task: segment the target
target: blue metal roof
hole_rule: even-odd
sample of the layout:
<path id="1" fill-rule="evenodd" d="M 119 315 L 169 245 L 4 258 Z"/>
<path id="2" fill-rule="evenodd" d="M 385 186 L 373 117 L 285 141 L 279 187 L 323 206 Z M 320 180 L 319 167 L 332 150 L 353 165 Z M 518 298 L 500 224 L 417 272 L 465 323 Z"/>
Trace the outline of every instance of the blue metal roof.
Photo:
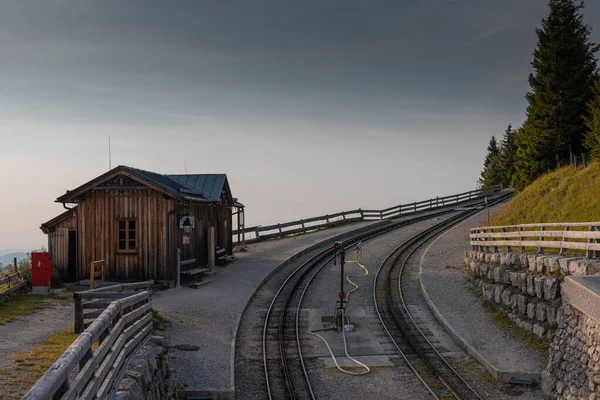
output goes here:
<path id="1" fill-rule="evenodd" d="M 201 193 L 207 201 L 219 201 L 225 184 L 226 178 L 226 174 L 187 174 L 183 175 L 166 175 L 176 182 L 183 184 L 198 193 Z"/>

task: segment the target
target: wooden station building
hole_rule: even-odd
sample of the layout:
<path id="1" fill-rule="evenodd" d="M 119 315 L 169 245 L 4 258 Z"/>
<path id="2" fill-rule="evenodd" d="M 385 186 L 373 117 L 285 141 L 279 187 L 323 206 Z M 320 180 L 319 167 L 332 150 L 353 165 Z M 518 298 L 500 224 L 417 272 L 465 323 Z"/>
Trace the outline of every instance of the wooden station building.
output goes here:
<path id="1" fill-rule="evenodd" d="M 178 251 L 187 268 L 200 268 L 213 261 L 215 253 L 233 254 L 232 221 L 233 209 L 243 210 L 243 205 L 233 198 L 226 174 L 201 174 L 165 175 L 125 166 L 119 166 L 57 198 L 56 202 L 61 203 L 68 210 L 40 226 L 42 231 L 48 235 L 48 247 L 52 257 L 53 265 L 65 279 L 72 281 L 89 278 L 91 262 L 105 259 L 107 278 L 119 280 L 132 280 L 153 279 L 159 281 L 175 281 Z"/>

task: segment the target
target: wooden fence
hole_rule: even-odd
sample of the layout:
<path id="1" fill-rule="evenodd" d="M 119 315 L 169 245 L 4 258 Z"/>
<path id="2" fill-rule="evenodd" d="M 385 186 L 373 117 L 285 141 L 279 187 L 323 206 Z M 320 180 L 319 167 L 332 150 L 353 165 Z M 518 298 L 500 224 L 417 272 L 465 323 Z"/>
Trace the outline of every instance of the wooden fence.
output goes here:
<path id="1" fill-rule="evenodd" d="M 25 279 L 26 276 L 31 274 L 31 267 L 0 279 L 0 287 L 2 291 L 0 292 L 0 296 L 4 296 L 14 292 L 25 286 L 27 283 Z M 7 289 L 2 290 L 5 285 Z"/>
<path id="2" fill-rule="evenodd" d="M 544 253 L 544 249 L 557 249 L 559 255 L 565 255 L 568 249 L 575 254 L 584 253 L 587 258 L 600 257 L 600 222 L 584 222 L 580 223 L 559 223 L 529 224 L 489 227 L 481 227 L 470 229 L 470 242 L 474 250 L 482 251 L 495 252 L 500 248 L 505 248 L 509 252 L 516 248 L 523 252 L 532 248 L 539 253 Z"/>
<path id="3" fill-rule="evenodd" d="M 241 232 L 237 230 L 233 230 L 233 236 L 242 233 L 249 236 L 247 239 L 251 240 L 268 239 L 302 233 L 329 227 L 337 223 L 346 222 L 354 222 L 374 220 L 389 219 L 457 204 L 495 194 L 502 190 L 502 185 L 497 185 L 487 189 L 480 189 L 443 197 L 395 206 L 380 210 L 367 210 L 359 209 L 341 212 L 288 222 L 264 226 L 260 225 L 244 228 Z"/>
<path id="4" fill-rule="evenodd" d="M 82 333 L 86 327 L 90 326 L 114 300 L 124 298 L 135 294 L 140 291 L 151 291 L 155 281 L 150 280 L 142 282 L 121 284 L 113 285 L 87 291 L 77 292 L 73 294 L 74 302 L 74 333 Z"/>
<path id="5" fill-rule="evenodd" d="M 27 400 L 54 399 L 107 399 L 117 384 L 122 370 L 128 361 L 130 356 L 152 331 L 151 290 L 147 290 L 111 302 L 81 335 L 73 343 L 22 398 Z M 124 293 L 111 291 L 105 293 Z"/>

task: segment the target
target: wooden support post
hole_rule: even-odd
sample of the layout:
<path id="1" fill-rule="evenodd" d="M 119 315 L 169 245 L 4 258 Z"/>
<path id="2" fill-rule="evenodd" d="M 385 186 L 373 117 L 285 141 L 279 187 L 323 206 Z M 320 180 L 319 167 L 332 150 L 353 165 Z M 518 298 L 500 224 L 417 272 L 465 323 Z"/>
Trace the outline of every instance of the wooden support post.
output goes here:
<path id="1" fill-rule="evenodd" d="M 79 293 L 73 293 L 74 303 L 74 334 L 81 334 L 84 330 L 83 309 L 82 300 L 79 295 Z"/>
<path id="2" fill-rule="evenodd" d="M 359 208 L 359 211 L 361 216 L 361 220 L 364 220 L 364 214 L 363 210 Z"/>
<path id="3" fill-rule="evenodd" d="M 512 248 L 511 246 L 507 246 L 507 250 L 508 252 L 512 252 Z M 502 228 L 502 232 L 506 232 L 506 229 L 504 228 Z"/>
<path id="4" fill-rule="evenodd" d="M 303 232 L 306 230 L 304 221 L 302 220 L 301 219 L 301 224 Z"/>
<path id="5" fill-rule="evenodd" d="M 344 220 L 346 220 L 345 212 L 342 212 L 343 221 Z"/>
<path id="6" fill-rule="evenodd" d="M 519 227 L 519 231 L 520 233 L 519 238 L 521 242 L 523 241 L 522 230 L 523 232 L 523 227 Z M 526 251 L 526 250 L 525 246 L 520 246 L 520 249 L 521 253 L 525 253 Z"/>
<path id="7" fill-rule="evenodd" d="M 215 265 L 215 237 L 214 233 L 215 231 L 214 226 L 210 226 L 208 229 L 208 266 L 211 270 Z"/>
<path id="8" fill-rule="evenodd" d="M 280 225 L 280 223 L 278 223 L 278 230 L 281 237 L 282 235 L 282 229 Z"/>
<path id="9" fill-rule="evenodd" d="M 538 249 L 538 253 L 543 254 L 544 254 L 544 250 L 542 246 L 539 246 Z M 540 230 L 543 231 L 545 230 L 545 227 L 543 226 L 541 226 Z M 541 236 L 539 239 L 540 241 L 544 241 L 544 237 Z"/>
<path id="10" fill-rule="evenodd" d="M 18 273 L 18 262 L 17 257 L 14 257 L 13 261 L 14 271 L 16 273 Z"/>
<path id="11" fill-rule="evenodd" d="M 592 258 L 593 254 L 593 251 L 591 250 L 586 250 L 586 258 Z M 590 232 L 592 232 L 596 229 L 595 228 L 594 226 L 590 226 L 589 229 Z M 589 244 L 594 243 L 594 239 L 589 238 L 588 241 Z"/>
<path id="12" fill-rule="evenodd" d="M 256 239 L 259 239 L 260 235 L 259 237 L 259 230 L 258 226 L 255 230 L 255 233 Z"/>
<path id="13" fill-rule="evenodd" d="M 563 242 L 567 242 L 568 240 L 568 238 L 564 237 L 564 233 L 563 236 L 561 239 L 561 247 L 559 251 L 559 255 L 562 256 L 564 256 L 566 252 L 566 250 L 563 245 Z M 566 226 L 564 230 L 565 232 L 568 231 L 569 231 L 569 226 Z"/>
<path id="14" fill-rule="evenodd" d="M 181 267 L 181 249 L 177 247 L 176 252 L 176 271 L 175 284 L 175 288 L 179 288 L 180 287 Z"/>

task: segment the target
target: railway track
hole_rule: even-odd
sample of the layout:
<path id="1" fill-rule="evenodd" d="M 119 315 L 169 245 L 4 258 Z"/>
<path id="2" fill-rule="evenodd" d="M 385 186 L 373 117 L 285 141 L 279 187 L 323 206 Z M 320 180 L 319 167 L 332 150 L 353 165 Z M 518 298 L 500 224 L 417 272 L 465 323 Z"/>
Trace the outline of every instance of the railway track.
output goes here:
<path id="1" fill-rule="evenodd" d="M 381 264 L 374 279 L 373 293 L 376 311 L 383 327 L 400 355 L 435 399 L 453 398 L 463 400 L 482 399 L 451 365 L 445 360 L 421 330 L 413 318 L 405 302 L 401 285 L 404 268 L 413 253 L 427 241 L 475 214 L 478 210 L 468 210 L 454 216 L 421 232 L 404 242 L 391 252 Z M 494 201 L 494 204 L 506 199 L 502 197 Z M 406 351 L 407 343 L 411 351 Z"/>
<path id="2" fill-rule="evenodd" d="M 299 318 L 302 300 L 310 283 L 317 274 L 333 257 L 333 248 L 326 248 L 309 258 L 291 272 L 275 292 L 265 316 L 262 334 L 262 352 L 264 376 L 269 399 L 315 399 L 308 372 L 302 354 L 300 341 Z M 445 210 L 438 213 L 429 214 L 400 222 L 393 223 L 367 231 L 344 240 L 346 248 L 361 242 L 414 223 L 453 212 L 452 210 Z M 469 210 L 461 213 L 425 231 L 426 235 L 434 235 L 453 221 L 457 222 L 477 212 Z M 424 237 L 422 232 L 403 244 L 409 246 Z M 400 336 L 396 335 L 392 339 L 399 350 Z M 427 382 L 414 370 L 427 387 Z M 394 252 L 387 258 L 388 262 L 397 252 Z M 440 393 L 439 389 L 433 389 L 431 393 Z M 385 315 L 393 315 L 389 308 Z M 393 278 L 392 269 L 387 279 Z M 386 319 L 388 325 L 394 318 Z M 399 257 L 403 252 L 398 247 Z M 390 292 L 390 299 L 399 297 L 392 297 Z M 414 349 L 417 354 L 420 350 Z M 406 338 L 405 342 L 411 342 Z"/>

